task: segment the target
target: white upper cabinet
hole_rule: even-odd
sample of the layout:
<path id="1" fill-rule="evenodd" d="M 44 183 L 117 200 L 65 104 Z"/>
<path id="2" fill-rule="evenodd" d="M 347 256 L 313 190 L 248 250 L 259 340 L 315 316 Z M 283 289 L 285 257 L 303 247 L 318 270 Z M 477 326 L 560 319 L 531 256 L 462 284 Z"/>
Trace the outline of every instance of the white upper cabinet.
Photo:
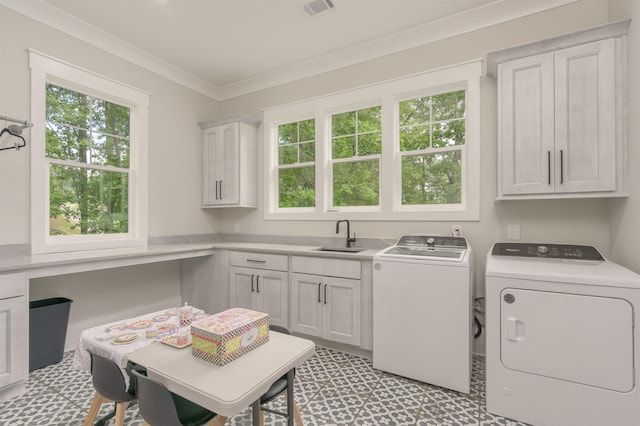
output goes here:
<path id="1" fill-rule="evenodd" d="M 199 124 L 203 132 L 203 178 L 202 207 L 257 207 L 257 130 L 258 122 L 244 115 L 236 115 Z"/>
<path id="2" fill-rule="evenodd" d="M 488 71 L 497 75 L 498 104 L 498 199 L 596 197 L 626 196 L 626 69 L 626 37 L 629 21 L 624 21 L 573 34 L 488 54 Z"/>

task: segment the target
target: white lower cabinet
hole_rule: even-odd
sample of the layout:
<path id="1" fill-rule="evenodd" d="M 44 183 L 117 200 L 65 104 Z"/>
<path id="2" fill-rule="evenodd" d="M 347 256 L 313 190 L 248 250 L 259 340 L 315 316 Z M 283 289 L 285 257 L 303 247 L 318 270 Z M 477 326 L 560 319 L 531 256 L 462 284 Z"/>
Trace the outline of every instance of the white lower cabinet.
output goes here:
<path id="1" fill-rule="evenodd" d="M 293 256 L 292 261 L 291 286 L 291 327 L 292 331 L 306 334 L 337 342 L 353 345 L 360 346 L 362 333 L 360 261 L 309 258 Z M 341 277 L 330 276 L 326 274 L 339 272 L 345 275 Z M 300 270 L 312 273 L 301 273 Z M 323 275 L 315 274 L 324 271 Z"/>
<path id="2" fill-rule="evenodd" d="M 28 304 L 26 297 L 27 281 L 24 273 L 0 275 L 0 391 L 26 380 L 28 375 Z"/>
<path id="3" fill-rule="evenodd" d="M 230 299 L 230 306 L 250 309 L 269 314 L 270 324 L 288 327 L 288 265 L 287 256 L 252 253 L 231 252 L 229 261 L 231 265 L 229 269 Z M 239 265 L 256 265 L 256 267 L 238 266 Z"/>
<path id="4" fill-rule="evenodd" d="M 360 280 L 321 276 L 297 273 L 292 273 L 292 280 L 291 296 L 292 304 L 292 330 L 298 332 L 338 342 L 360 346 L 361 337 L 360 302 Z"/>

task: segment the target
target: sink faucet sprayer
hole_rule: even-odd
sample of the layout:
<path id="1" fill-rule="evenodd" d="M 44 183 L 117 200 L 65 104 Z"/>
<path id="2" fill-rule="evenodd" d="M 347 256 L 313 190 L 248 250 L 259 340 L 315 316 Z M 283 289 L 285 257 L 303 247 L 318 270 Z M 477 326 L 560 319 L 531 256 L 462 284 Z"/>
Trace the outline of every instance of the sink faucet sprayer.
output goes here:
<path id="1" fill-rule="evenodd" d="M 353 238 L 350 237 L 350 224 L 349 220 L 338 220 L 336 224 L 336 234 L 340 233 L 339 232 L 340 227 L 340 223 L 345 222 L 346 222 L 347 226 L 347 228 L 346 247 L 349 248 L 351 247 L 351 243 L 355 243 L 356 241 L 355 233 L 354 231 Z"/>

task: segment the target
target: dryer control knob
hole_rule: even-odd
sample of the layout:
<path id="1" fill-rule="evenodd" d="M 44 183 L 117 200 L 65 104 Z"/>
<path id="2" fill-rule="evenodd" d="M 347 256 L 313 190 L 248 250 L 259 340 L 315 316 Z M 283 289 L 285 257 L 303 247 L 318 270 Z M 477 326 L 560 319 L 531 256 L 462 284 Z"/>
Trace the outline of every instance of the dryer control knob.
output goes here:
<path id="1" fill-rule="evenodd" d="M 547 246 L 544 246 L 542 245 L 537 247 L 537 251 L 539 255 L 545 255 L 547 254 L 549 250 Z"/>

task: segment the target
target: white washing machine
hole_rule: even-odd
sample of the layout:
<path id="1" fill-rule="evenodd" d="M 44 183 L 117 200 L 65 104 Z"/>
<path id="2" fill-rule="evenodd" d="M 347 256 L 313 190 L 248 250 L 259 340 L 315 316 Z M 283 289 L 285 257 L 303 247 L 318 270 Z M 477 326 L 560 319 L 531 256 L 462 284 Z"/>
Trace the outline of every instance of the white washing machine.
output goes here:
<path id="1" fill-rule="evenodd" d="M 488 254 L 486 269 L 486 406 L 488 412 L 532 424 L 567 426 L 640 425 L 640 392 L 637 385 L 640 377 L 636 367 L 640 361 L 640 329 L 636 312 L 640 307 L 640 275 L 603 258 L 594 247 L 550 244 L 496 243 Z"/>
<path id="2" fill-rule="evenodd" d="M 473 273 L 472 251 L 464 237 L 423 236 L 411 235 L 400 238 L 395 245 L 375 254 L 373 264 L 373 368 L 466 393 L 470 392 L 472 328 L 472 295 Z"/>

